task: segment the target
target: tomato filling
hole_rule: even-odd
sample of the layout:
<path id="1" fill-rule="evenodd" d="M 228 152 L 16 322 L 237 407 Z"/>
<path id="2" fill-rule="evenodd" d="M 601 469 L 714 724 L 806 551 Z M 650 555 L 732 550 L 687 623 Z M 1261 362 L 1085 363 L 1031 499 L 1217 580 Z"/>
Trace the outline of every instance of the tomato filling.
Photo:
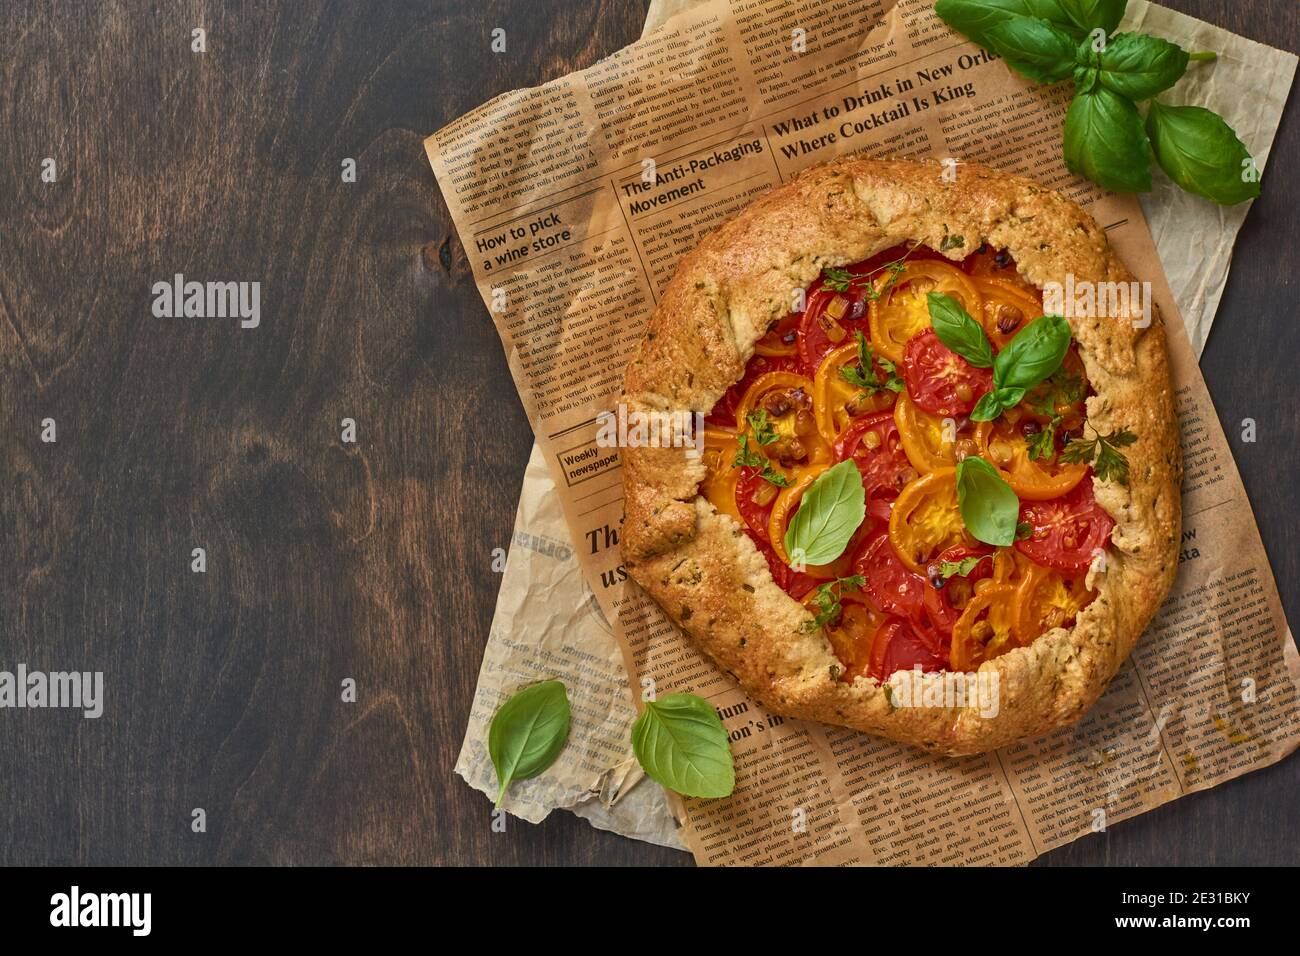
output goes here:
<path id="1" fill-rule="evenodd" d="M 991 369 L 975 367 L 940 341 L 931 324 L 927 295 L 933 291 L 951 297 L 982 326 L 995 353 L 1041 313 L 1041 292 L 1019 275 L 1009 253 L 981 245 L 958 265 L 925 246 L 898 246 L 856 264 L 826 270 L 804 293 L 805 310 L 773 321 L 741 375 L 707 416 L 705 478 L 699 490 L 719 512 L 735 518 L 764 557 L 777 585 L 808 607 L 842 665 L 840 680 L 886 679 L 898 670 L 971 670 L 1058 627 L 1069 627 L 1096 594 L 1086 586 L 1087 574 L 1107 546 L 1114 522 L 1093 497 L 1092 467 L 1063 453 L 1068 442 L 1082 434 L 1090 386 L 1073 345 L 1058 371 L 990 422 L 975 422 L 968 417 L 994 383 Z M 808 487 L 830 467 L 850 459 L 861 473 L 866 515 L 841 557 L 824 565 L 800 565 L 787 554 L 783 539 Z M 991 464 L 1021 499 L 1017 541 L 998 549 L 977 541 L 964 525 L 958 501 L 954 466 L 972 454 Z"/>

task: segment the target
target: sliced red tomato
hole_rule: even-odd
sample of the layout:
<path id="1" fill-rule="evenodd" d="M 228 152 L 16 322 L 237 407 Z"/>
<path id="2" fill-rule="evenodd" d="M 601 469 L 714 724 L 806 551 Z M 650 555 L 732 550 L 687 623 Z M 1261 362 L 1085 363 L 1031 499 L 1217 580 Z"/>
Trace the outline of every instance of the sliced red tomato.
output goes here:
<path id="1" fill-rule="evenodd" d="M 753 534 L 765 545 L 770 544 L 768 527 L 771 513 L 779 488 L 761 477 L 761 473 L 757 468 L 741 468 L 735 492 L 737 509 Z"/>
<path id="2" fill-rule="evenodd" d="M 992 370 L 976 368 L 941 342 L 931 327 L 918 333 L 908 341 L 904 361 L 904 377 L 909 397 L 922 410 L 935 415 L 950 417 L 969 414 L 981 396 L 992 388 Z"/>
<path id="3" fill-rule="evenodd" d="M 773 356 L 755 355 L 750 360 L 746 368 L 744 376 L 730 387 L 706 417 L 706 423 L 713 424 L 732 429 L 736 426 L 736 412 L 741 400 L 755 380 L 765 374 L 772 372 L 791 372 L 803 374 L 804 370 L 801 360 L 796 356 Z"/>
<path id="4" fill-rule="evenodd" d="M 882 682 L 899 670 L 911 670 L 918 665 L 924 673 L 945 670 L 948 665 L 948 644 L 936 630 L 924 624 L 899 617 L 891 617 L 877 630 L 872 649 L 869 675 Z"/>
<path id="5" fill-rule="evenodd" d="M 867 417 L 851 426 L 833 445 L 836 463 L 852 458 L 861 473 L 867 500 L 868 514 L 878 522 L 887 523 L 890 506 L 903 485 L 915 477 L 916 473 L 903 448 L 893 411 L 884 411 Z"/>
<path id="6" fill-rule="evenodd" d="M 798 337 L 799 353 L 807 368 L 815 371 L 827 355 L 836 348 L 855 341 L 855 333 L 859 331 L 868 336 L 867 311 L 867 290 L 871 284 L 864 282 L 851 284 L 842 292 L 822 287 L 808 294 L 806 311 L 801 322 Z"/>
<path id="7" fill-rule="evenodd" d="M 993 548 L 982 545 L 976 548 L 959 545 L 945 550 L 929 565 L 930 579 L 924 593 L 924 608 L 929 619 L 942 634 L 950 637 L 954 626 L 974 594 L 974 586 L 976 581 L 992 576 L 994 568 Z M 981 558 L 966 576 L 954 575 L 944 580 L 939 573 L 939 566 L 946 561 L 956 563 L 970 557 Z"/>
<path id="8" fill-rule="evenodd" d="M 799 352 L 810 374 L 816 371 L 827 354 L 837 347 L 853 341 L 858 330 L 870 339 L 868 301 L 873 282 L 888 265 L 904 259 L 909 262 L 932 259 L 943 260 L 942 256 L 927 247 L 917 247 L 909 251 L 908 245 L 898 245 L 859 262 L 842 268 L 851 277 L 844 291 L 828 288 L 824 274 L 807 290 L 806 307 L 798 336 Z"/>
<path id="9" fill-rule="evenodd" d="M 880 611 L 913 619 L 922 619 L 924 595 L 928 585 L 924 578 L 907 569 L 897 557 L 886 531 L 882 529 L 865 537 L 853 558 L 851 567 L 854 574 L 862 575 L 865 579 L 864 592 L 869 602 Z"/>
<path id="10" fill-rule="evenodd" d="M 1035 563 L 1070 574 L 1081 574 L 1087 571 L 1097 550 L 1105 548 L 1115 522 L 1094 499 L 1091 475 L 1083 478 L 1068 495 L 1045 501 L 1027 501 L 1022 503 L 1019 516 L 1022 523 L 1028 523 L 1032 529 L 1028 538 L 1016 542 L 1016 548 Z"/>

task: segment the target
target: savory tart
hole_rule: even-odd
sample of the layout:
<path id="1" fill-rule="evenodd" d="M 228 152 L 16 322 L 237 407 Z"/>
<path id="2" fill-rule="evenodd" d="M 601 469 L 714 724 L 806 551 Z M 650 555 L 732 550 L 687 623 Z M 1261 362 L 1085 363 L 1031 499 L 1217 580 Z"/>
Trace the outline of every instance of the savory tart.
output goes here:
<path id="1" fill-rule="evenodd" d="M 1171 585 L 1177 567 L 1181 460 L 1162 324 L 1132 298 L 1098 297 L 1108 308 L 1044 310 L 1044 289 L 1113 289 L 1133 281 L 1094 221 L 1070 200 L 1031 181 L 970 164 L 955 168 L 850 157 L 810 169 L 746 207 L 682 260 L 625 375 L 626 412 L 705 417 L 702 447 L 623 447 L 625 485 L 624 560 L 631 575 L 698 644 L 750 694 L 779 714 L 851 727 L 952 755 L 982 752 L 1068 724 L 1088 710 L 1123 663 Z M 998 701 L 940 693 L 961 677 L 987 679 Z"/>

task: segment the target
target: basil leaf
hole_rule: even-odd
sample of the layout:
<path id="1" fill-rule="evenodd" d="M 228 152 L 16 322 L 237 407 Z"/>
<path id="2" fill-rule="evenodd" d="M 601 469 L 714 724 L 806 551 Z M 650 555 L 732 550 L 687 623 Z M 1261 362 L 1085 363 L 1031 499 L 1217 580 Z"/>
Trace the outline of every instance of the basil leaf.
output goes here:
<path id="1" fill-rule="evenodd" d="M 1044 83 L 1055 83 L 1070 77 L 1075 67 L 1074 57 L 1076 42 L 1068 33 L 1042 20 L 1025 17 L 1013 17 L 1000 22 L 987 31 L 986 38 L 993 51 L 1003 56 L 1009 66 L 1031 80 Z"/>
<path id="2" fill-rule="evenodd" d="M 1098 68 L 1081 65 L 1074 69 L 1074 82 L 1078 93 L 1086 93 L 1094 91 L 1099 82 L 1099 72 Z"/>
<path id="3" fill-rule="evenodd" d="M 928 310 L 934 330 L 942 343 L 973 366 L 981 368 L 990 368 L 995 363 L 991 344 L 982 326 L 952 297 L 942 293 L 928 292 L 927 297 Z"/>
<path id="4" fill-rule="evenodd" d="M 996 388 L 982 396 L 972 411 L 969 417 L 974 421 L 991 421 L 996 418 L 1004 411 L 1018 404 L 1023 398 L 1026 392 L 1025 387 L 1008 387 L 1006 388 Z"/>
<path id="5" fill-rule="evenodd" d="M 1015 541 L 1019 510 L 1019 500 L 1016 494 L 992 465 L 977 456 L 968 456 L 958 463 L 956 474 L 959 507 L 964 524 L 974 537 L 985 543 L 997 546 L 1009 546 Z"/>
<path id="6" fill-rule="evenodd" d="M 1257 197 L 1261 193 L 1258 173 L 1249 152 L 1232 129 L 1221 117 L 1209 110 L 1191 106 L 1168 106 L 1152 100 L 1147 117 L 1147 129 L 1157 161 L 1169 177 L 1183 189 L 1223 205 L 1231 205 Z"/>
<path id="7" fill-rule="evenodd" d="M 548 680 L 533 685 L 518 692 L 499 708 L 489 727 L 488 748 L 500 785 L 496 806 L 500 806 L 509 782 L 536 777 L 552 765 L 566 744 L 570 723 L 570 710 L 565 687 L 559 680 Z"/>
<path id="8" fill-rule="evenodd" d="M 987 34 L 993 27 L 1014 17 L 1028 17 L 1046 20 L 1059 27 L 1073 33 L 1078 29 L 1062 8 L 1060 0 L 937 0 L 934 6 L 935 13 L 951 27 L 983 46 L 989 46 Z"/>
<path id="9" fill-rule="evenodd" d="M 785 550 L 792 556 L 801 551 L 804 563 L 816 565 L 828 563 L 842 554 L 865 516 L 865 493 L 860 473 L 851 458 L 830 468 L 817 478 L 803 496 L 799 507 L 789 524 L 784 537 Z"/>
<path id="10" fill-rule="evenodd" d="M 1127 0 L 1058 0 L 1064 12 L 1077 28 L 1086 33 L 1096 28 L 1103 28 L 1108 35 L 1116 29 L 1126 9 Z"/>
<path id="11" fill-rule="evenodd" d="M 1089 92 L 1077 91 L 1066 115 L 1063 141 L 1064 155 L 1068 169 L 1116 192 L 1148 192 L 1151 188 L 1149 142 L 1136 106 L 1131 101 L 1104 87 L 1098 86 Z"/>
<path id="12" fill-rule="evenodd" d="M 994 363 L 994 386 L 999 389 L 1018 387 L 1024 390 L 1038 384 L 1058 370 L 1071 343 L 1070 325 L 1062 316 L 1045 315 L 1034 320 L 1019 331 L 1011 341 L 997 356 Z"/>
<path id="13" fill-rule="evenodd" d="M 729 796 L 735 787 L 735 773 L 727 733 L 715 709 L 704 700 L 692 694 L 677 693 L 647 703 L 632 728 L 632 743 L 634 752 L 643 769 L 656 782 L 684 796 L 712 798 Z"/>
<path id="14" fill-rule="evenodd" d="M 1109 40 L 1103 52 L 1097 53 L 1091 52 L 1090 41 L 1086 40 L 1079 46 L 1080 62 L 1098 68 L 1097 78 L 1103 86 L 1133 101 L 1145 100 L 1174 85 L 1185 74 L 1190 56 L 1178 45 L 1158 37 L 1131 33 L 1119 33 Z"/>

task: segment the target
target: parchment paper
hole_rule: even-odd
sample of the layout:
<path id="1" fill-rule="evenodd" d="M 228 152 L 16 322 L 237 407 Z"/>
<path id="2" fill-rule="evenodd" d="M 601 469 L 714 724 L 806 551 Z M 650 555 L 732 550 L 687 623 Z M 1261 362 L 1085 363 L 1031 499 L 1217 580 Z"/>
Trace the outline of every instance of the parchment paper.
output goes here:
<path id="1" fill-rule="evenodd" d="M 1034 744 L 970 762 L 942 761 L 850 732 L 796 731 L 767 746 L 781 766 L 802 766 L 830 781 L 840 804 L 857 808 L 857 819 L 813 807 L 827 823 L 821 836 L 783 861 L 916 861 L 935 851 L 940 862 L 1020 861 L 1096 828 L 1098 816 L 1114 821 L 1275 760 L 1295 747 L 1295 656 L 1259 546 L 1256 530 L 1220 436 L 1203 436 L 1218 425 L 1212 414 L 1205 420 L 1209 397 L 1192 396 L 1190 474 L 1197 448 L 1217 443 L 1208 476 L 1221 489 L 1230 470 L 1236 506 L 1213 523 L 1219 532 L 1246 513 L 1251 561 L 1242 566 L 1234 553 L 1205 564 L 1194 543 L 1174 593 L 1153 629 L 1171 646 L 1184 641 L 1184 624 L 1205 615 L 1186 610 L 1210 583 L 1228 592 L 1231 577 L 1249 569 L 1245 592 L 1259 588 L 1262 596 L 1250 599 L 1268 607 L 1269 627 L 1253 638 L 1275 675 L 1268 744 L 1246 761 L 1211 757 L 1224 766 L 1208 775 L 1200 771 L 1197 748 L 1188 745 L 1186 706 L 1155 708 L 1152 702 L 1152 673 L 1164 686 L 1185 685 L 1205 669 L 1231 669 L 1223 635 L 1237 629 L 1224 624 L 1208 636 L 1214 663 L 1173 656 L 1149 634 L 1135 659 L 1085 724 Z M 494 794 L 494 774 L 485 752 L 486 725 L 499 702 L 518 686 L 550 675 L 563 678 L 582 707 L 566 757 L 544 777 L 512 787 L 506 808 L 533 821 L 558 806 L 573 809 L 598 826 L 667 845 L 680 845 L 669 801 L 658 786 L 642 777 L 626 743 L 635 712 L 627 690 L 626 655 L 584 577 L 543 452 L 535 445 L 523 486 L 515 531 L 471 719 L 456 770 L 477 789 Z M 1221 57 L 1212 67 L 1194 67 L 1170 98 L 1211 106 L 1232 122 L 1263 168 L 1295 69 L 1295 58 L 1165 9 L 1133 0 L 1124 26 L 1157 33 L 1192 49 L 1215 49 Z M 1189 197 L 1163 180 L 1144 202 L 1178 306 L 1197 355 L 1208 334 L 1246 205 L 1226 209 Z M 780 858 L 767 847 L 789 843 L 790 827 L 762 827 L 702 807 L 689 827 L 701 861 L 752 862 Z M 784 34 L 808 17 L 771 5 L 743 2 L 706 4 L 655 1 L 646 20 L 647 35 L 676 13 L 691 21 L 691 7 L 743 21 L 751 34 Z M 926 23 L 928 4 L 865 2 L 839 5 L 841 20 L 859 16 L 892 32 L 900 22 L 922 39 L 947 28 Z M 898 783 L 924 779 L 927 822 L 923 834 L 898 840 L 890 830 L 906 831 L 905 806 L 894 802 Z M 1211 727 L 1239 749 L 1255 737 L 1233 723 L 1250 715 L 1227 716 L 1207 704 L 1203 692 L 1191 710 L 1195 727 Z M 1022 150 L 1040 165 L 1060 152 L 1050 125 Z M 965 151 L 943 154 L 1009 166 L 997 143 L 971 142 Z M 1116 801 L 1079 777 L 1105 776 L 1117 759 L 1127 766 L 1110 776 L 1127 781 Z M 1007 114 L 1006 96 L 1025 97 L 1020 84 L 1002 81 L 1010 90 L 979 105 L 989 115 Z M 808 815 L 808 809 L 780 791 L 717 803 L 752 807 L 774 797 Z M 1057 781 L 1048 789 L 1073 791 L 1066 799 L 1042 799 L 1042 781 L 1064 775 L 1075 781 L 1068 787 Z M 1042 99 L 1015 113 L 1051 111 L 1057 105 L 1050 95 L 1030 90 L 1027 95 Z M 1194 541 L 1208 535 L 1193 510 L 1196 502 L 1184 503 Z M 955 775 L 963 782 L 936 800 L 934 782 Z M 986 833 L 1018 813 L 1019 823 L 997 840 Z M 1168 745 L 1176 734 L 1183 747 L 1181 774 Z M 1147 279 L 1138 260 L 1121 248 L 1131 268 Z M 537 109 L 521 100 L 513 106 L 517 116 Z M 923 42 L 926 50 L 960 41 L 949 35 L 947 43 Z M 750 761 L 773 764 L 772 756 L 750 754 Z M 431 137 L 430 157 L 438 171 L 437 146 Z M 962 810 L 973 801 L 989 812 Z M 1058 825 L 1062 817 L 1088 826 Z M 713 78 L 701 69 L 695 83 Z M 465 241 L 467 224 L 457 220 Z"/>

